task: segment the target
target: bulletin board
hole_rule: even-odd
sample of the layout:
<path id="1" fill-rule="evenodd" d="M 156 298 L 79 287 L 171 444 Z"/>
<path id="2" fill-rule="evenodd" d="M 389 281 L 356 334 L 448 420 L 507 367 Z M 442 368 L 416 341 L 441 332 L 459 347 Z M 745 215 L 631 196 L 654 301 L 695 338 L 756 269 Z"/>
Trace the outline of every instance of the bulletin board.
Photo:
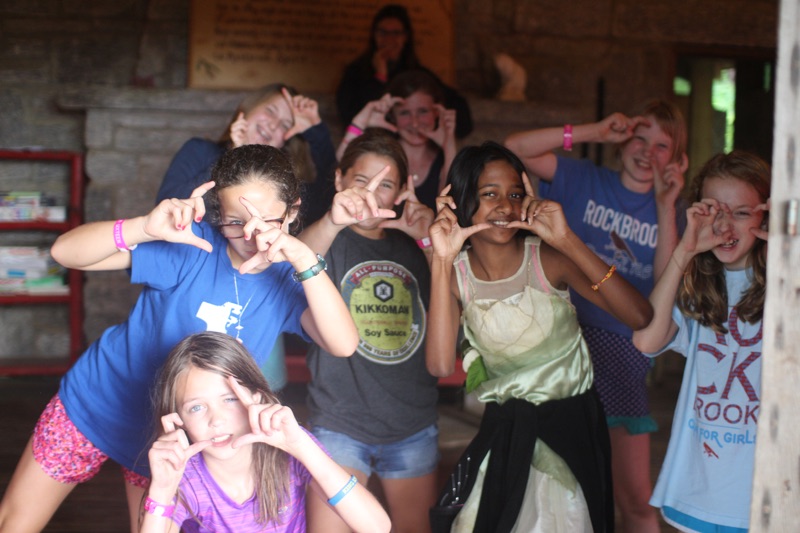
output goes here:
<path id="1" fill-rule="evenodd" d="M 303 92 L 334 92 L 345 66 L 367 49 L 372 18 L 381 6 L 391 2 L 376 0 L 192 0 L 190 14 L 188 86 L 192 88 L 215 89 L 252 89 L 276 82 L 293 85 Z M 409 11 L 415 35 L 415 49 L 422 64 L 436 73 L 447 83 L 452 84 L 454 79 L 453 0 L 407 0 L 402 2 Z"/>

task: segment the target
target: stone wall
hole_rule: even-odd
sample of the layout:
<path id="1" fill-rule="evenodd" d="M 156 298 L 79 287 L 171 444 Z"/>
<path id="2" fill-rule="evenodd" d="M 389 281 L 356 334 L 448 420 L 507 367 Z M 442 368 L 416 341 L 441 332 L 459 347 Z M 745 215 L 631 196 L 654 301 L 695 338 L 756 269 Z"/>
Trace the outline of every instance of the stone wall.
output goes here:
<path id="1" fill-rule="evenodd" d="M 151 207 L 162 176 L 173 154 L 189 136 L 219 137 L 242 92 L 185 90 L 188 0 L 2 0 L 0 8 L 0 147 L 36 146 L 85 151 L 89 184 L 86 200 L 86 220 L 99 220 L 143 214 Z M 456 69 L 459 88 L 469 99 L 476 128 L 466 143 L 500 138 L 521 128 L 595 120 L 599 81 L 605 89 L 604 109 L 627 111 L 649 96 L 669 96 L 677 53 L 774 53 L 777 4 L 776 0 L 649 0 L 577 0 L 568 4 L 547 0 L 455 0 Z M 42 355 L 65 351 L 66 341 L 64 309 L 39 307 L 0 309 L 0 334 L 6 341 L 0 356 L 22 352 Z M 86 285 L 86 336 L 91 342 L 106 326 L 123 320 L 137 294 L 123 273 L 90 273 Z M 527 102 L 518 104 L 492 100 L 499 83 L 492 59 L 499 51 L 509 54 L 528 70 Z M 59 191 L 65 173 L 40 166 L 1 165 L 0 189 L 19 188 Z M 337 141 L 340 125 L 336 123 L 332 94 L 314 94 Z"/>

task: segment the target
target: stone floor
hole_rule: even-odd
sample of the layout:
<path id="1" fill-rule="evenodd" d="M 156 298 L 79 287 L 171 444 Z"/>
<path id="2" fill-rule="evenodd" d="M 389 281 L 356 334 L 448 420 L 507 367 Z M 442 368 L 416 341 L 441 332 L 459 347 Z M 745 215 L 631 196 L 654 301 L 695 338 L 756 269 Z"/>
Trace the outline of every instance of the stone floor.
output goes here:
<path id="1" fill-rule="evenodd" d="M 121 472 L 113 465 L 107 465 L 93 480 L 76 488 L 59 510 L 45 531 L 50 532 L 101 533 L 124 532 L 128 526 Z M 23 378 L 0 378 L 0 476 L 0 488 L 4 491 L 18 459 L 39 414 L 58 386 L 58 379 L 51 377 L 27 377 Z M 667 358 L 658 368 L 650 387 L 651 408 L 660 428 L 653 436 L 651 470 L 654 481 L 657 476 L 666 450 L 674 405 L 680 383 L 681 362 L 679 358 Z M 460 390 L 447 388 L 442 390 L 440 405 L 440 447 L 442 451 L 441 473 L 443 479 L 477 429 L 478 416 L 464 409 Z M 301 420 L 305 415 L 304 399 L 305 387 L 301 385 L 290 385 L 284 392 L 286 402 L 294 408 Z M 675 530 L 662 523 L 662 532 Z"/>

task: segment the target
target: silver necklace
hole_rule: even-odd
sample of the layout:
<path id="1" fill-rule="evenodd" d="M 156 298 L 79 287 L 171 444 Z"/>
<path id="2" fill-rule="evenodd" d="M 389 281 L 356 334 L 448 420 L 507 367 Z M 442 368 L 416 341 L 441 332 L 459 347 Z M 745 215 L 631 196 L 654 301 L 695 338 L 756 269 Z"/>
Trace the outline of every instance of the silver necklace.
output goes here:
<path id="1" fill-rule="evenodd" d="M 237 278 L 235 274 L 233 276 L 234 287 L 235 289 L 236 303 L 240 310 L 238 319 L 237 324 L 235 327 L 236 331 L 236 339 L 242 342 L 240 338 L 240 333 L 244 327 L 242 324 L 243 317 L 246 310 L 253 296 L 253 293 L 242 308 L 239 297 Z"/>

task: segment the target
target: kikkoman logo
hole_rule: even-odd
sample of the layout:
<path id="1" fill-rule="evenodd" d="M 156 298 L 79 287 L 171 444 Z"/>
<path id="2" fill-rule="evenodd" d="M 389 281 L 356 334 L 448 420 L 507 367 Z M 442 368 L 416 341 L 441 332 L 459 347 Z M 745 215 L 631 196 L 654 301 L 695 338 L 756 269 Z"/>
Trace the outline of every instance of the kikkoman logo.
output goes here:
<path id="1" fill-rule="evenodd" d="M 392 285 L 386 282 L 382 281 L 375 284 L 374 289 L 374 293 L 375 297 L 383 302 L 393 299 L 393 289 Z"/>

